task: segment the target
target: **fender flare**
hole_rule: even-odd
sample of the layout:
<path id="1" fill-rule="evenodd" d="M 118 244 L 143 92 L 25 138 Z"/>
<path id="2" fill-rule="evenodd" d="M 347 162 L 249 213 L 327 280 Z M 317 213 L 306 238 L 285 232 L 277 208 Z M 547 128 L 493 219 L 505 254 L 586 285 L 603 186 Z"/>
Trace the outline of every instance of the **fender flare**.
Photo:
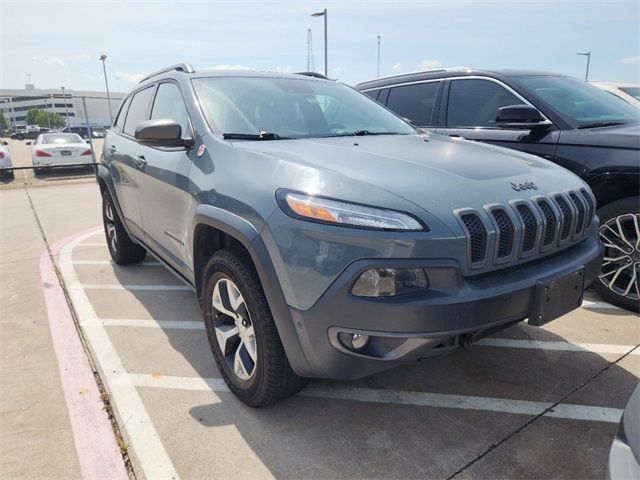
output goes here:
<path id="1" fill-rule="evenodd" d="M 191 227 L 192 239 L 195 237 L 194 233 L 197 225 L 207 225 L 225 233 L 235 239 L 246 248 L 255 267 L 288 359 L 294 371 L 301 376 L 310 376 L 312 370 L 302 350 L 299 338 L 287 303 L 278 280 L 274 266 L 266 246 L 255 226 L 247 220 L 226 210 L 209 205 L 199 205 L 196 210 Z"/>

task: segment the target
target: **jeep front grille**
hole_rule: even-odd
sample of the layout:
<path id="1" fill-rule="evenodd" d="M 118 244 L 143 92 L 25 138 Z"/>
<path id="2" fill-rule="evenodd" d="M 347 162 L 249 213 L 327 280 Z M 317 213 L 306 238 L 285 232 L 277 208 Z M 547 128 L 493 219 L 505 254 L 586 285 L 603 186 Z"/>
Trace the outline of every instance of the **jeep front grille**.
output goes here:
<path id="1" fill-rule="evenodd" d="M 464 213 L 460 217 L 465 227 L 468 240 L 469 256 L 471 264 L 477 264 L 485 261 L 487 241 L 487 232 L 478 214 L 474 213 Z"/>
<path id="2" fill-rule="evenodd" d="M 476 270 L 495 264 L 508 264 L 525 257 L 551 253 L 565 246 L 585 238 L 590 229 L 595 212 L 595 202 L 591 194 L 585 188 L 546 196 L 537 195 L 527 200 L 517 200 L 504 205 L 488 204 L 481 211 L 470 208 L 460 209 L 454 212 L 463 226 L 466 239 L 469 268 Z"/>

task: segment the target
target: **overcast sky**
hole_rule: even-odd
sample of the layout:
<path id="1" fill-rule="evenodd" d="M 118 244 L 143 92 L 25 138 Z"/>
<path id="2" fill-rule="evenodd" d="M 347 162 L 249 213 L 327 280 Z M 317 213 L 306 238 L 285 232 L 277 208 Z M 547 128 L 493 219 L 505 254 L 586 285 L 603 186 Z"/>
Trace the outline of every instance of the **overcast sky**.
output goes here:
<path id="1" fill-rule="evenodd" d="M 230 68 L 234 66 L 264 70 L 305 71 L 307 63 L 307 29 L 312 28 L 316 71 L 323 71 L 323 18 L 311 18 L 308 14 L 327 8 L 329 12 L 329 74 L 349 84 L 376 78 L 377 35 L 381 35 L 381 76 L 443 66 L 465 66 L 479 68 L 515 68 L 545 70 L 583 77 L 586 59 L 575 53 L 592 50 L 590 79 L 640 82 L 640 3 L 636 0 L 537 0 L 329 1 L 143 1 L 68 1 L 0 0 L 0 88 L 23 88 L 29 73 L 37 88 L 66 87 L 72 89 L 100 90 L 104 88 L 100 54 L 108 54 L 107 67 L 111 89 L 125 91 L 131 88 L 143 74 L 177 62 L 191 62 L 196 69 L 206 67 Z"/>

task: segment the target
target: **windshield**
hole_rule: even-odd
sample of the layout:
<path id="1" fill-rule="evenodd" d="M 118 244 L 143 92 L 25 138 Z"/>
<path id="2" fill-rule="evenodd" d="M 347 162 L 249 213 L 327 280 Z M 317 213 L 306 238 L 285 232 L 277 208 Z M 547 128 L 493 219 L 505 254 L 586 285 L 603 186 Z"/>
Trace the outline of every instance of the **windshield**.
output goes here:
<path id="1" fill-rule="evenodd" d="M 313 80 L 303 77 L 299 79 L 259 77 L 211 77 L 192 80 L 206 117 L 211 127 L 225 134 L 226 138 L 238 138 L 268 140 L 283 138 L 299 138 L 373 134 L 410 134 L 416 132 L 411 126 L 368 97 L 344 85 L 334 82 Z"/>
<path id="2" fill-rule="evenodd" d="M 564 118 L 574 128 L 583 128 L 593 125 L 634 123 L 640 121 L 640 110 L 632 106 L 623 100 L 585 82 L 570 77 L 548 76 L 522 76 L 512 78 L 536 95 Z"/>
<path id="3" fill-rule="evenodd" d="M 640 87 L 618 87 L 620 90 L 627 94 L 632 96 L 638 100 L 640 100 Z"/>
<path id="4" fill-rule="evenodd" d="M 42 137 L 42 144 L 60 144 L 81 143 L 85 143 L 80 136 L 76 134 L 68 134 L 63 133 L 59 134 L 44 134 Z"/>

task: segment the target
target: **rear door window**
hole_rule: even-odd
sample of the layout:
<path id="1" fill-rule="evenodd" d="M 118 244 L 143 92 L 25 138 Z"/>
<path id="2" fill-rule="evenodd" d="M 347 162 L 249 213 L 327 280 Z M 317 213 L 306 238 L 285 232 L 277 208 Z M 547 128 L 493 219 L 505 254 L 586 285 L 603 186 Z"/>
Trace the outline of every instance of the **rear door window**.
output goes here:
<path id="1" fill-rule="evenodd" d="M 449 93 L 446 126 L 451 127 L 496 127 L 495 118 L 500 107 L 515 105 L 522 105 L 524 102 L 498 83 L 489 80 L 479 79 L 463 79 L 459 80 L 452 80 Z"/>
<path id="2" fill-rule="evenodd" d="M 153 87 L 149 87 L 140 91 L 134 95 L 131 101 L 126 118 L 124 126 L 124 132 L 129 135 L 134 136 L 136 126 L 143 121 L 147 120 L 149 108 L 154 89 Z"/>
<path id="3" fill-rule="evenodd" d="M 377 89 L 376 90 L 372 90 L 361 92 L 372 98 L 375 100 L 377 100 L 381 90 Z"/>
<path id="4" fill-rule="evenodd" d="M 412 123 L 418 126 L 429 126 L 433 125 L 432 118 L 438 91 L 442 82 L 431 82 L 400 86 L 391 88 L 389 94 L 386 106 L 393 111 L 402 117 L 408 118 Z"/>

